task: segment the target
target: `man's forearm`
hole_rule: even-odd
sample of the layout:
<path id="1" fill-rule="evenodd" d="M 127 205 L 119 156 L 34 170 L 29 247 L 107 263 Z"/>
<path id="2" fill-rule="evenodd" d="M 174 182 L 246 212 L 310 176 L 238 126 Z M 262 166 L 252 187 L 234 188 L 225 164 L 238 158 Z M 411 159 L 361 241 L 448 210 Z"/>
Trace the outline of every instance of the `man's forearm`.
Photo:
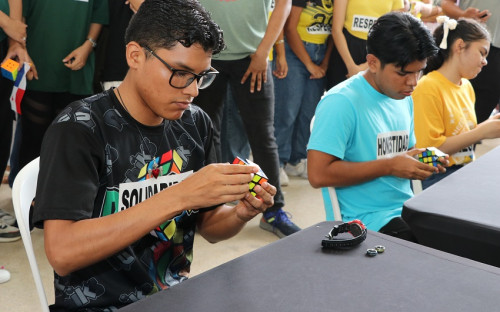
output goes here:
<path id="1" fill-rule="evenodd" d="M 291 0 L 275 0 L 275 7 L 272 13 L 264 36 L 257 49 L 256 53 L 262 53 L 262 55 L 268 55 L 272 47 L 276 41 L 279 35 L 283 28 L 287 18 L 290 12 L 291 6 Z"/>

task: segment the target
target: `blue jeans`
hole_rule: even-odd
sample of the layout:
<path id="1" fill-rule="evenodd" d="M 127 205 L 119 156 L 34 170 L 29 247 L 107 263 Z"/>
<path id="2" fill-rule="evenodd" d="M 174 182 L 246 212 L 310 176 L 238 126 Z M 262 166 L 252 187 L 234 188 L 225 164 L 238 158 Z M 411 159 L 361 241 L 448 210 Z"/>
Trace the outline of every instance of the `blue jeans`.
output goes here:
<path id="1" fill-rule="evenodd" d="M 283 79 L 275 79 L 274 83 L 275 87 L 275 117 L 274 121 L 276 142 L 278 146 L 280 165 L 282 166 L 286 163 L 296 164 L 302 159 L 307 159 L 307 145 L 310 134 L 310 124 L 315 112 L 316 107 L 324 92 L 326 81 L 324 77 L 320 79 L 310 79 L 310 74 L 306 67 L 294 53 L 285 41 L 286 58 L 288 65 L 288 75 Z M 303 42 L 307 52 L 314 63 L 319 65 L 325 56 L 326 48 L 326 44 L 315 44 Z"/>

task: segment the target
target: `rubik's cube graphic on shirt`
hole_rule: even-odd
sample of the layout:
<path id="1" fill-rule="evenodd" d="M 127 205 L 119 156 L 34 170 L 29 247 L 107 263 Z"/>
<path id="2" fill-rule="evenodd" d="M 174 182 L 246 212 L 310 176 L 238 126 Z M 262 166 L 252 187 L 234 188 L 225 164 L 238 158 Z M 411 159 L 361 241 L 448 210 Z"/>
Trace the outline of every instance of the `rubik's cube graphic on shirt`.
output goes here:
<path id="1" fill-rule="evenodd" d="M 254 175 L 251 182 L 249 184 L 249 188 L 250 192 L 253 196 L 257 196 L 257 195 L 254 190 L 255 186 L 257 185 L 261 185 L 268 180 L 267 176 L 264 173 L 260 168 L 259 166 L 249 160 L 245 160 L 237 156 L 233 162 L 233 164 L 246 165 L 254 165 L 258 167 L 259 167 L 259 171 L 256 173 Z"/>
<path id="2" fill-rule="evenodd" d="M 171 150 L 158 157 L 146 164 L 142 167 L 138 176 L 138 180 L 140 181 L 148 179 L 153 178 L 153 176 L 151 172 L 154 166 L 155 161 L 157 163 L 160 170 L 160 176 L 166 175 L 171 173 L 171 172 L 179 174 L 183 165 L 183 161 L 182 157 L 178 154 L 176 150 Z"/>
<path id="3" fill-rule="evenodd" d="M 446 156 L 446 154 L 442 152 L 438 149 L 433 147 L 428 147 L 424 152 L 420 153 L 415 156 L 419 161 L 425 164 L 427 164 L 431 166 L 437 167 L 438 163 L 440 165 L 439 158 Z"/>

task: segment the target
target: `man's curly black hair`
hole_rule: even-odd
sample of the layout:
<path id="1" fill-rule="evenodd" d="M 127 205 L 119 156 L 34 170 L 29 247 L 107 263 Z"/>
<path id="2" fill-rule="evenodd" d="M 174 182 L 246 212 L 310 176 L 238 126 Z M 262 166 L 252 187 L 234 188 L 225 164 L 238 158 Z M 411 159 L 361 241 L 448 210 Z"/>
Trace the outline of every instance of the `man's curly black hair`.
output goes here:
<path id="1" fill-rule="evenodd" d="M 142 46 L 147 46 L 154 50 L 161 48 L 170 49 L 180 42 L 184 47 L 189 47 L 194 44 L 200 44 L 206 52 L 211 51 L 213 55 L 219 53 L 225 47 L 223 39 L 222 31 L 216 23 L 212 20 L 210 15 L 200 4 L 197 0 L 145 0 L 140 7 L 138 11 L 132 18 L 126 31 L 125 38 L 126 44 L 132 41 L 136 42 Z"/>

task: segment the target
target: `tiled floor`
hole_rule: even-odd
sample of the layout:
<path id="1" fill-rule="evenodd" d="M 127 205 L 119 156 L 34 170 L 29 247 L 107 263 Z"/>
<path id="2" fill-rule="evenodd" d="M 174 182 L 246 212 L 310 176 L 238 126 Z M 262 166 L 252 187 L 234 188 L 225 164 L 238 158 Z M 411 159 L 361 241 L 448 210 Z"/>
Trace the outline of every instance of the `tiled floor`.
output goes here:
<path id="1" fill-rule="evenodd" d="M 6 312 L 39 311 L 38 298 L 22 242 L 22 240 L 10 243 L 0 243 L 0 265 L 4 266 L 10 271 L 12 276 L 10 281 L 0 285 L 0 312 Z M 247 224 L 244 230 L 235 237 L 229 240 L 215 244 L 209 244 L 200 237 L 195 238 L 195 251 L 192 269 L 192 275 L 198 274 L 276 240 L 278 238 L 271 233 L 261 230 L 258 226 L 257 218 Z M 287 205 L 285 209 L 293 215 L 293 220 L 300 226 L 304 228 L 324 220 L 325 216 L 320 190 L 313 189 L 306 180 L 292 178 L 289 186 L 283 188 Z M 49 302 L 53 302 L 52 270 L 45 257 L 43 247 L 43 234 L 41 230 L 35 229 L 32 233 L 32 238 Z M 0 185 L 0 208 L 12 212 L 11 193 L 7 185 Z M 500 139 L 486 140 L 476 148 L 479 156 L 500 144 Z"/>

